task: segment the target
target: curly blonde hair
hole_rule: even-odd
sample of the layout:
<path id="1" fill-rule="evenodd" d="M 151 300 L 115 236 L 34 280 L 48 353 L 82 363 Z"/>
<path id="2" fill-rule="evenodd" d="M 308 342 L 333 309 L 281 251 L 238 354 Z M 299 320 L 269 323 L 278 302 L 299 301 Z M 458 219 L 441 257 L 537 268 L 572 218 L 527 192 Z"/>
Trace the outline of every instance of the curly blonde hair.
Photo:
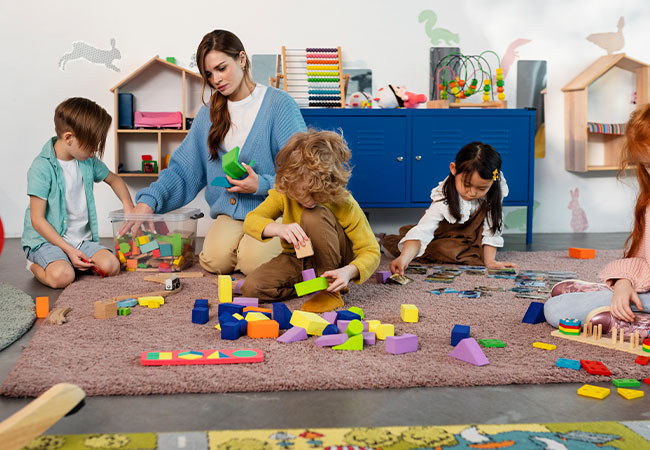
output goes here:
<path id="1" fill-rule="evenodd" d="M 330 131 L 311 131 L 297 133 L 292 137 L 278 154 L 276 158 L 276 166 L 275 189 L 293 199 L 302 199 L 306 194 L 310 194 L 316 203 L 335 203 L 343 200 L 350 194 L 346 187 L 351 175 L 351 167 L 348 162 L 351 157 L 351 152 L 341 135 Z"/>

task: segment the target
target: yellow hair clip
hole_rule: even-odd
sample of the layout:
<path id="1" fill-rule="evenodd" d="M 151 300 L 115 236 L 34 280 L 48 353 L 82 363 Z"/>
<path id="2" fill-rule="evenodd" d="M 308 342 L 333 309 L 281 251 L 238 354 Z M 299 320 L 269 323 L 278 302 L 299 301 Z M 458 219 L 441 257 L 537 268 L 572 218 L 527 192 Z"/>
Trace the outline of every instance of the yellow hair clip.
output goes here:
<path id="1" fill-rule="evenodd" d="M 498 169 L 495 169 L 493 172 L 492 180 L 495 181 L 499 179 L 499 177 L 498 173 L 499 173 Z"/>

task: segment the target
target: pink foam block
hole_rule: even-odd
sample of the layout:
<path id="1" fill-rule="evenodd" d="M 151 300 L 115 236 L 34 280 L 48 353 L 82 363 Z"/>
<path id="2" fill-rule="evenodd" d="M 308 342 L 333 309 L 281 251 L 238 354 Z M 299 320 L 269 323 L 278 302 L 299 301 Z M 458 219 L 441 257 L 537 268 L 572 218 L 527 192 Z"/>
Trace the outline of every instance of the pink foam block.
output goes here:
<path id="1" fill-rule="evenodd" d="M 324 335 L 320 337 L 316 340 L 316 345 L 321 347 L 328 346 L 333 346 L 340 345 L 346 342 L 348 338 L 347 334 L 343 333 L 342 334 L 338 334 Z"/>
<path id="2" fill-rule="evenodd" d="M 327 312 L 323 313 L 322 317 L 328 322 L 331 324 L 335 324 L 336 323 L 337 313 L 336 311 L 329 311 L 331 312 Z"/>
<path id="3" fill-rule="evenodd" d="M 474 338 L 469 337 L 461 340 L 449 354 L 449 355 L 457 359 L 473 364 L 477 366 L 481 366 L 489 364 L 489 361 Z"/>
<path id="4" fill-rule="evenodd" d="M 350 322 L 350 320 L 339 320 L 335 322 L 341 332 L 344 333 L 346 330 Z M 369 325 L 367 321 L 362 321 L 363 325 L 363 331 L 368 331 Z"/>
<path id="5" fill-rule="evenodd" d="M 387 336 L 386 339 L 385 348 L 386 352 L 393 354 L 401 354 L 405 353 L 414 352 L 418 350 L 418 338 L 416 335 L 408 334 L 404 334 L 399 336 Z"/>
<path id="6" fill-rule="evenodd" d="M 376 333 L 374 332 L 369 332 L 367 331 L 362 333 L 363 339 L 364 344 L 369 345 L 375 345 L 376 341 Z"/>
<path id="7" fill-rule="evenodd" d="M 237 280 L 233 285 L 233 294 L 240 295 L 242 294 L 241 289 L 241 287 L 245 280 L 243 279 L 239 280 Z"/>
<path id="8" fill-rule="evenodd" d="M 282 334 L 277 340 L 278 341 L 284 343 L 289 343 L 308 339 L 307 338 L 307 333 L 305 329 L 301 327 L 294 326 Z"/>
<path id="9" fill-rule="evenodd" d="M 390 276 L 391 276 L 391 272 L 389 271 L 377 271 L 376 274 L 376 279 L 377 283 L 385 284 Z"/>
<path id="10" fill-rule="evenodd" d="M 309 269 L 302 271 L 303 282 L 304 281 L 310 280 L 316 278 L 315 270 L 312 268 L 313 269 Z"/>
<path id="11" fill-rule="evenodd" d="M 257 298 L 245 297 L 235 297 L 232 302 L 233 304 L 242 305 L 246 307 L 250 306 L 254 307 L 258 307 L 259 305 L 259 299 Z"/>

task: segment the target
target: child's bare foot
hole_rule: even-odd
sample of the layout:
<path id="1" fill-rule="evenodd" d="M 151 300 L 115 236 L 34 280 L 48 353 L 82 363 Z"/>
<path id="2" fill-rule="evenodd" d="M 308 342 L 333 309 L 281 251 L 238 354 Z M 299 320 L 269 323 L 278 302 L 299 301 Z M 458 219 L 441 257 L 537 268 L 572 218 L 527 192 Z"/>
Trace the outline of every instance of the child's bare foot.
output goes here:
<path id="1" fill-rule="evenodd" d="M 310 298 L 301 306 L 301 310 L 310 312 L 319 313 L 328 312 L 344 306 L 343 300 L 339 292 L 334 293 L 326 291 L 322 291 L 315 294 Z"/>

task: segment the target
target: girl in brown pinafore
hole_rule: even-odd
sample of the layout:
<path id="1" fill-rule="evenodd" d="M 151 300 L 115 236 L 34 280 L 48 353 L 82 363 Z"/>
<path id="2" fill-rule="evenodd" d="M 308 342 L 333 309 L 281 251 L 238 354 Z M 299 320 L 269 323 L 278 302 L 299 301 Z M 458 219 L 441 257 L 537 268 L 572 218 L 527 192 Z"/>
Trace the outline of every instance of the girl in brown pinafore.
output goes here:
<path id="1" fill-rule="evenodd" d="M 508 188 L 501 170 L 501 156 L 492 146 L 479 142 L 473 142 L 464 146 L 457 154 L 454 162 L 450 162 L 450 175 L 431 191 L 432 204 L 417 225 L 404 226 L 400 228 L 399 235 L 389 235 L 384 237 L 381 242 L 385 249 L 395 256 L 400 255 L 390 263 L 391 272 L 403 274 L 405 269 L 415 257 L 421 262 L 453 263 L 471 265 L 484 265 L 488 268 L 498 269 L 517 266 L 510 262 L 499 262 L 495 260 L 497 248 L 503 246 L 503 239 L 501 235 L 502 221 L 502 200 L 508 193 Z"/>

